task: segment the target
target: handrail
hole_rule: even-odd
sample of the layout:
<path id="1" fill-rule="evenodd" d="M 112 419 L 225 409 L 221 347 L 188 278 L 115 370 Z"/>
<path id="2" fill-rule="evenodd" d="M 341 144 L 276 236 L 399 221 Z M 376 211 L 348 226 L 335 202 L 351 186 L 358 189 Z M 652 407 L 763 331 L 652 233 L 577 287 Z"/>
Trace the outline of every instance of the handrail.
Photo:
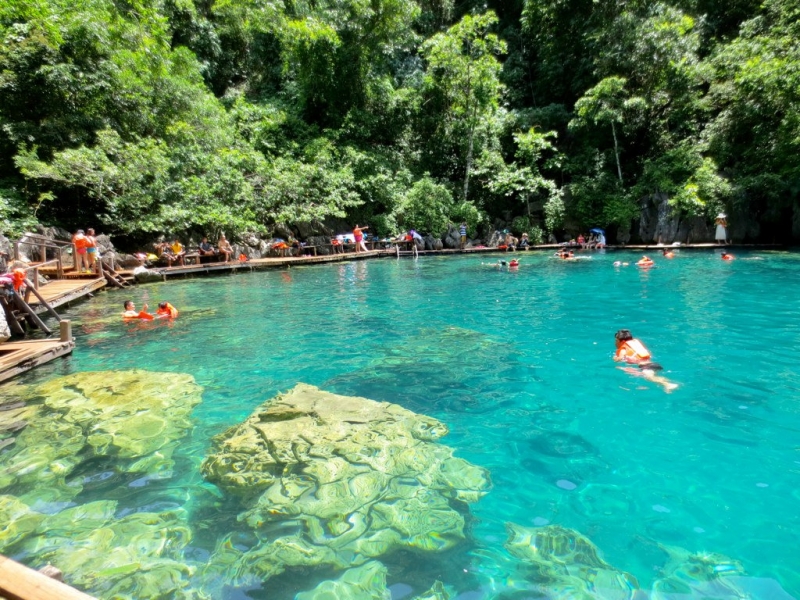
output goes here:
<path id="1" fill-rule="evenodd" d="M 39 234 L 25 233 L 18 239 L 19 243 L 24 243 L 38 246 L 52 244 L 48 247 L 57 247 L 55 248 L 70 246 L 73 241 L 64 241 L 52 239 Z M 36 238 L 30 242 L 23 242 L 22 238 Z"/>

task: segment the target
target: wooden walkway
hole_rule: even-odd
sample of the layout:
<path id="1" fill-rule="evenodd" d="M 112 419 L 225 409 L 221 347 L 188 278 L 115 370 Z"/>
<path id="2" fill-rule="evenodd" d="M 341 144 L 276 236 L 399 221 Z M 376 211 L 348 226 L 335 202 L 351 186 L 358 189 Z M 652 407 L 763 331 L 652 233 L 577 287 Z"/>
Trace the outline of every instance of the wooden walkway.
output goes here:
<path id="1" fill-rule="evenodd" d="M 71 353 L 75 345 L 73 341 L 47 340 L 29 340 L 25 341 L 7 342 L 0 344 L 0 382 L 4 381 L 40 365 L 44 364 L 64 355 Z"/>
<path id="2" fill-rule="evenodd" d="M 165 279 L 172 277 L 185 275 L 251 271 L 264 269 L 285 268 L 294 266 L 340 262 L 387 256 L 396 256 L 395 249 L 390 250 L 375 250 L 358 253 L 340 253 L 328 255 L 266 258 L 252 259 L 246 262 L 235 261 L 171 267 L 156 267 L 149 270 L 159 274 Z"/>
<path id="3" fill-rule="evenodd" d="M 54 280 L 45 285 L 40 286 L 38 290 L 46 302 L 54 308 L 78 299 L 87 295 L 106 286 L 106 282 L 105 278 L 96 278 L 94 279 L 62 279 Z M 45 312 L 48 309 L 33 295 L 31 295 L 28 302 L 32 309 L 37 313 Z"/>

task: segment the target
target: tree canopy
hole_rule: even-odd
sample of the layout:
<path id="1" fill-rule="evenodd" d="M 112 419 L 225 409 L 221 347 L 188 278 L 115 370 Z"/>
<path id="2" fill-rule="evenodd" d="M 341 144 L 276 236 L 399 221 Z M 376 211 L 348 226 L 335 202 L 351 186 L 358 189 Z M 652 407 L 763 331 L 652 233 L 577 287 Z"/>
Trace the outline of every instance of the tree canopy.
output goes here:
<path id="1" fill-rule="evenodd" d="M 230 236 L 310 225 L 312 229 L 333 218 L 371 224 L 371 230 L 382 235 L 410 227 L 440 235 L 450 222 L 467 219 L 473 231 L 503 223 L 560 234 L 563 229 L 630 225 L 646 196 L 667 195 L 676 212 L 707 218 L 724 209 L 760 223 L 762 234 L 785 240 L 800 232 L 800 10 L 796 0 L 679 0 L 607 2 L 551 0 L 454 4 L 448 0 L 70 0 L 5 0 L 0 11 L 0 228 L 12 235 L 40 223 L 73 228 L 95 223 L 106 232 L 138 239 L 160 232 L 225 232 Z"/>

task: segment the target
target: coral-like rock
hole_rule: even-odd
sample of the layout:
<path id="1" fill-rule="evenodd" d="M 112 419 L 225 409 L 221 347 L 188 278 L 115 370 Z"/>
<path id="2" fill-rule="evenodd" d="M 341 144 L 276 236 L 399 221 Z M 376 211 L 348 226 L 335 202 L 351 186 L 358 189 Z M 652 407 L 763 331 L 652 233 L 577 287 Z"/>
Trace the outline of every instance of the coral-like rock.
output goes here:
<path id="1" fill-rule="evenodd" d="M 386 567 L 376 561 L 371 561 L 359 567 L 349 569 L 339 578 L 335 581 L 325 581 L 318 585 L 313 591 L 298 593 L 295 600 L 390 600 L 391 593 L 386 586 Z"/>
<path id="2" fill-rule="evenodd" d="M 340 569 L 359 565 L 400 548 L 431 552 L 452 548 L 464 539 L 464 503 L 475 501 L 489 490 L 488 472 L 452 455 L 452 449 L 434 442 L 447 433 L 447 428 L 437 420 L 417 414 L 393 404 L 331 394 L 301 383 L 287 394 L 281 395 L 259 407 L 245 422 L 216 437 L 211 452 L 202 465 L 204 476 L 241 500 L 245 508 L 239 519 L 257 531 L 273 530 L 278 522 L 300 524 L 297 532 L 279 537 L 260 535 L 264 542 L 240 555 L 225 546 L 217 551 L 230 576 L 246 579 L 248 572 L 255 572 L 263 579 L 294 566 L 325 565 Z"/>

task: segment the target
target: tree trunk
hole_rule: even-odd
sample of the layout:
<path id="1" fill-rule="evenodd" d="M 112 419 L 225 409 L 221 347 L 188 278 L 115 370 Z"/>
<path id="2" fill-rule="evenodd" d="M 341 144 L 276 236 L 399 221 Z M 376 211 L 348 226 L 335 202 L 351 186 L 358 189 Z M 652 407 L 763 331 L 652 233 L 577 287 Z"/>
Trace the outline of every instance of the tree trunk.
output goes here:
<path id="1" fill-rule="evenodd" d="M 612 131 L 614 142 L 615 155 L 618 172 L 619 181 L 622 186 L 623 183 L 623 177 L 622 177 L 620 161 L 619 154 L 618 142 L 615 127 L 614 121 L 612 119 L 611 123 L 612 127 Z"/>
<path id="2" fill-rule="evenodd" d="M 467 158 L 464 185 L 464 201 L 467 202 L 469 185 L 469 180 L 473 157 L 473 139 L 474 135 L 472 129 L 470 129 L 469 137 Z"/>

